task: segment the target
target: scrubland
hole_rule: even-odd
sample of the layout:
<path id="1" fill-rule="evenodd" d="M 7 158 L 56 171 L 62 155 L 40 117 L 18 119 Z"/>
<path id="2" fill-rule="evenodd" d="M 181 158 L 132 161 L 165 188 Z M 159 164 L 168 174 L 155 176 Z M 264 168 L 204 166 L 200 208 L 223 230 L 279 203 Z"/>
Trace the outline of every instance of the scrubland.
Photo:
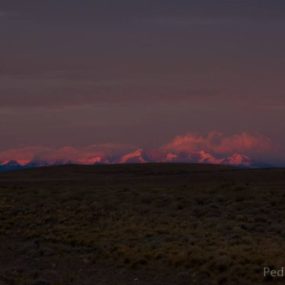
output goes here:
<path id="1" fill-rule="evenodd" d="M 39 285 L 100 284 L 105 285 L 152 284 L 168 285 L 255 284 L 285 284 L 285 279 L 271 279 L 263 277 L 263 267 L 279 268 L 285 265 L 285 169 L 235 169 L 230 167 L 220 166 L 181 164 L 147 164 L 142 165 L 86 166 L 65 166 L 1 173 L 0 178 L 0 284 Z"/>

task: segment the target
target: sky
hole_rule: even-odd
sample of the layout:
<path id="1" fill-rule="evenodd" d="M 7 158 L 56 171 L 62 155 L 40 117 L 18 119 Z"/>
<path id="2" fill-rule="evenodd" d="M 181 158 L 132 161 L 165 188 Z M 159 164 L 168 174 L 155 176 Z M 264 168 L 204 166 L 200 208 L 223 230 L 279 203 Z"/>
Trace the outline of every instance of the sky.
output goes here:
<path id="1" fill-rule="evenodd" d="M 285 165 L 285 96 L 284 92 L 285 58 L 285 0 L 175 0 L 139 0 L 92 0 L 52 0 L 44 1 L 0 0 L 0 135 L 0 162 L 11 159 L 26 160 L 46 157 L 97 161 L 99 153 L 109 157 L 128 155 L 138 157 L 143 155 L 153 157 L 154 150 L 163 154 L 163 161 L 175 157 L 195 157 L 199 151 L 199 162 L 205 151 L 208 158 L 206 162 L 226 160 L 235 155 L 240 155 L 238 160 L 254 160 L 278 166 Z M 221 152 L 222 145 L 227 151 Z M 224 141 L 230 144 L 225 148 Z"/>

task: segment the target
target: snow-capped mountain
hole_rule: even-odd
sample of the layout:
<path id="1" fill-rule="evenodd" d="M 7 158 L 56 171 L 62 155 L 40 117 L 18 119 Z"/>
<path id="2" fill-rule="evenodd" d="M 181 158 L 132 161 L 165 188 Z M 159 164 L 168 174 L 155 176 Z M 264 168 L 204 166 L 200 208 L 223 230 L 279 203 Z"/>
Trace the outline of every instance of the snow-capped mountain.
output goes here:
<path id="1" fill-rule="evenodd" d="M 20 169 L 23 167 L 21 164 L 14 160 L 12 160 L 10 161 L 4 162 L 0 164 L 0 171 L 8 171 Z"/>

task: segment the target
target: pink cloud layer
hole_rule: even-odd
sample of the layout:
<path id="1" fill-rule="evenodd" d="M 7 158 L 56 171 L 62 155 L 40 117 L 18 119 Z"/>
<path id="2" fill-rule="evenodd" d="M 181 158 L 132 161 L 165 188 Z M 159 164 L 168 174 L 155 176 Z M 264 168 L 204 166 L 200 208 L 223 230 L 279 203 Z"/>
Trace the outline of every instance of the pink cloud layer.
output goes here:
<path id="1" fill-rule="evenodd" d="M 226 136 L 219 132 L 211 132 L 205 136 L 194 134 L 188 134 L 176 137 L 168 143 L 155 149 L 145 150 L 131 145 L 111 144 L 92 145 L 85 147 L 72 147 L 68 146 L 57 148 L 41 147 L 41 146 L 12 149 L 0 152 L 0 163 L 4 164 L 12 160 L 17 162 L 22 165 L 26 165 L 30 163 L 43 162 L 46 164 L 63 164 L 74 163 L 78 164 L 115 163 L 135 163 L 158 162 L 187 162 L 200 163 L 221 164 L 250 166 L 253 163 L 251 157 L 265 152 L 269 153 L 273 147 L 271 140 L 264 136 L 245 133 L 235 134 L 230 136 Z"/>

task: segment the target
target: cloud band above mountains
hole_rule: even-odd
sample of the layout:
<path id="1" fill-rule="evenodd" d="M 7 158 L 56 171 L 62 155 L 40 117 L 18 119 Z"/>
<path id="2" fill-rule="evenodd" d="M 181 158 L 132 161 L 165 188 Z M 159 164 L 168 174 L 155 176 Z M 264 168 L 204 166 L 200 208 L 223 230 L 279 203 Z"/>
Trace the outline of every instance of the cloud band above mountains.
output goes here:
<path id="1" fill-rule="evenodd" d="M 160 147 L 153 149 L 143 149 L 132 145 L 112 144 L 91 145 L 84 147 L 73 147 L 67 146 L 60 148 L 40 147 L 42 146 L 11 149 L 0 152 L 0 161 L 3 166 L 10 161 L 16 161 L 22 165 L 27 165 L 32 164 L 36 166 L 46 165 L 75 163 L 76 164 L 87 164 L 85 165 L 100 163 L 112 164 L 117 163 L 136 163 L 159 162 L 186 162 L 199 163 L 222 164 L 241 166 L 250 166 L 254 164 L 254 155 L 265 153 L 270 153 L 273 148 L 273 144 L 269 138 L 259 135 L 255 135 L 247 133 L 243 133 L 227 136 L 218 132 L 211 132 L 205 136 L 194 134 L 188 134 L 176 137 L 168 143 Z"/>

